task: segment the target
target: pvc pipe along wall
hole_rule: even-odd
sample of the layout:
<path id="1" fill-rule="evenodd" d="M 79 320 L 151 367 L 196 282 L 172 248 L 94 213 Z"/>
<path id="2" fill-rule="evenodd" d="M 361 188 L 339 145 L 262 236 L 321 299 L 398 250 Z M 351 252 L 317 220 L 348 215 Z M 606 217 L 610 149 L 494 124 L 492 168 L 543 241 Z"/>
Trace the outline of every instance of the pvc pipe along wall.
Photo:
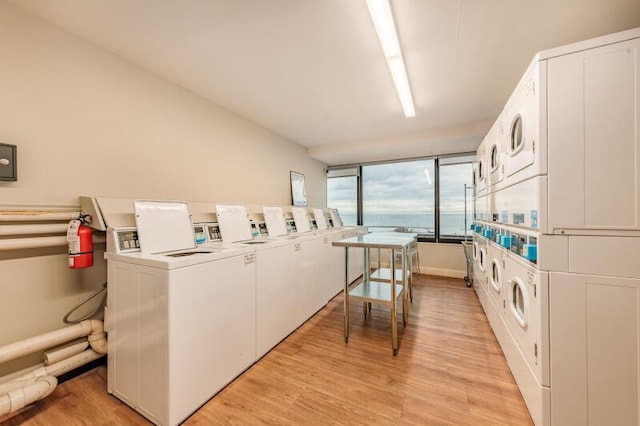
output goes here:
<path id="1" fill-rule="evenodd" d="M 91 335 L 97 336 L 94 342 L 89 341 L 94 349 L 106 353 L 106 337 L 104 333 L 102 320 L 86 320 L 79 323 L 31 338 L 0 347 L 0 364 L 23 356 L 83 337 Z"/>
<path id="2" fill-rule="evenodd" d="M 7 236 L 22 236 L 19 238 L 4 238 L 0 239 L 0 251 L 30 249 L 65 246 L 67 243 L 66 238 L 67 222 L 77 218 L 80 213 L 77 211 L 55 211 L 33 210 L 24 209 L 19 211 L 0 211 L 0 237 Z M 54 236 L 42 236 L 42 234 L 59 234 Z"/>
<path id="3" fill-rule="evenodd" d="M 57 224 L 33 224 L 11 225 L 0 225 L 0 236 L 24 235 L 53 234 L 51 233 L 59 234 L 66 233 L 68 224 L 64 223 Z"/>
<path id="4" fill-rule="evenodd" d="M 78 211 L 70 212 L 50 212 L 42 211 L 20 212 L 9 212 L 5 211 L 0 213 L 0 222 L 23 222 L 27 221 L 29 222 L 52 221 L 67 221 L 72 220 L 78 217 L 79 213 Z"/>
<path id="5" fill-rule="evenodd" d="M 103 322 L 99 320 L 86 320 L 76 324 L 31 338 L 0 347 L 0 363 L 6 362 L 37 351 L 81 338 L 86 336 L 85 340 L 48 352 L 46 360 L 52 364 L 37 368 L 19 377 L 0 383 L 0 419 L 21 409 L 26 406 L 51 394 L 57 385 L 56 377 L 88 363 L 101 357 L 107 352 L 107 342 Z M 91 345 L 91 349 L 85 349 L 87 344 Z"/>

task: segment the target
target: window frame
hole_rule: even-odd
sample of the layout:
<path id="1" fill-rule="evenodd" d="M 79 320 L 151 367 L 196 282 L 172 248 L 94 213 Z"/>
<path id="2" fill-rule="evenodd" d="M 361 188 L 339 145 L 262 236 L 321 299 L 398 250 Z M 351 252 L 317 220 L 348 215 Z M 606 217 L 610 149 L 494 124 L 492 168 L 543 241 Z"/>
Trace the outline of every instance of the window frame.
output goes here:
<path id="1" fill-rule="evenodd" d="M 345 177 L 338 172 L 336 176 L 330 176 L 331 172 L 355 168 L 356 172 L 347 176 L 357 176 L 357 226 L 363 226 L 363 191 L 362 170 L 363 166 L 399 163 L 414 161 L 430 160 L 434 160 L 434 182 L 435 187 L 434 214 L 434 237 L 418 236 L 418 241 L 423 242 L 449 244 L 460 244 L 465 238 L 442 238 L 440 235 L 440 216 L 439 212 L 440 206 L 440 175 L 439 170 L 442 162 L 447 163 L 442 166 L 456 164 L 469 163 L 473 165 L 476 161 L 476 152 L 462 152 L 443 155 L 419 157 L 391 160 L 332 166 L 327 167 L 327 179 L 334 177 Z M 460 162 L 452 162 L 456 158 L 460 158 Z"/>

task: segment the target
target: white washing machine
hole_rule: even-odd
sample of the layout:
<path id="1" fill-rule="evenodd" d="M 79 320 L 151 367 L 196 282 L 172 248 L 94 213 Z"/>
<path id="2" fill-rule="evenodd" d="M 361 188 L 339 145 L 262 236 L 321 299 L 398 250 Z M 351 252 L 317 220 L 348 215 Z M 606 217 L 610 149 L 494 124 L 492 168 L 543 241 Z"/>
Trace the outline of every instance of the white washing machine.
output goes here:
<path id="1" fill-rule="evenodd" d="M 306 209 L 304 209 L 304 218 L 307 222 L 307 232 L 272 237 L 264 236 L 252 239 L 250 223 L 245 206 L 216 204 L 216 210 L 224 244 L 244 245 L 252 248 L 255 254 L 256 328 L 256 355 L 259 359 L 327 303 L 328 299 L 328 275 L 319 270 L 328 264 L 329 248 L 322 235 L 311 231 Z M 277 213 L 269 216 L 270 224 L 274 227 L 272 219 L 276 219 Z M 297 221 L 297 230 L 304 229 L 301 222 Z"/>
<path id="2" fill-rule="evenodd" d="M 118 248 L 114 252 L 105 254 L 108 264 L 108 296 L 105 316 L 109 342 L 108 355 L 108 390 L 154 423 L 162 425 L 174 425 L 181 422 L 255 361 L 255 265 L 251 249 L 219 250 L 196 248 L 188 204 L 176 202 L 144 202 L 136 204 L 137 233 L 130 228 L 109 229 L 110 239 Z"/>

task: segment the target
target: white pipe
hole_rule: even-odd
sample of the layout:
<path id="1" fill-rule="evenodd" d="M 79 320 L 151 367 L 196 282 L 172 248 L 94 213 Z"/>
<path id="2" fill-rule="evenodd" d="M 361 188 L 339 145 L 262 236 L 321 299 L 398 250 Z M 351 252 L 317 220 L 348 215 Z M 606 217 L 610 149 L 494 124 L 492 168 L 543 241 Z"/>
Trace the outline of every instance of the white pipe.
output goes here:
<path id="1" fill-rule="evenodd" d="M 77 354 L 81 353 L 89 347 L 89 343 L 87 339 L 82 340 L 77 342 L 70 345 L 48 351 L 44 353 L 44 361 L 45 365 L 51 365 Z"/>
<path id="2" fill-rule="evenodd" d="M 53 236 L 51 237 L 40 237 L 22 238 L 0 239 L 0 251 L 27 249 L 34 249 L 38 248 L 64 246 L 67 245 L 66 236 Z M 106 239 L 104 235 L 94 235 L 92 240 L 94 244 L 104 243 Z"/>
<path id="3" fill-rule="evenodd" d="M 50 375 L 57 377 L 70 371 L 80 366 L 84 365 L 105 355 L 98 353 L 92 349 L 87 349 L 87 350 L 51 365 L 42 367 L 31 372 L 21 378 L 22 379 L 28 379 L 28 376 L 35 377 Z"/>
<path id="4" fill-rule="evenodd" d="M 33 211 L 18 211 L 14 212 L 8 211 L 2 211 L 0 214 L 0 222 L 9 222 L 32 221 L 67 221 L 75 219 L 79 216 L 79 211 L 69 212 L 55 212 Z"/>
<path id="5" fill-rule="evenodd" d="M 33 383 L 23 388 L 14 390 L 5 395 L 0 396 L 0 418 L 12 413 L 13 413 L 34 402 L 44 398 L 53 392 L 57 385 L 57 378 L 50 376 L 43 376 L 45 377 L 40 377 Z"/>
<path id="6" fill-rule="evenodd" d="M 29 354 L 35 352 L 49 348 L 72 340 L 91 335 L 88 340 L 92 346 L 97 348 L 96 351 L 102 353 L 106 353 L 106 338 L 103 327 L 103 322 L 99 320 L 86 320 L 79 323 L 38 336 L 30 338 L 11 344 L 0 347 L 0 364 Z"/>
<path id="7" fill-rule="evenodd" d="M 93 350 L 99 354 L 107 354 L 108 346 L 106 334 L 104 330 L 104 323 L 100 320 L 93 320 L 86 320 L 81 322 L 89 322 L 91 327 L 91 333 L 87 336 L 89 344 Z"/>
<path id="8" fill-rule="evenodd" d="M 19 235 L 57 234 L 66 234 L 68 223 L 61 223 L 59 224 L 40 224 L 6 225 L 0 225 L 0 236 Z"/>
<path id="9" fill-rule="evenodd" d="M 32 382 L 40 377 L 49 376 L 53 376 L 57 377 L 83 365 L 100 358 L 105 355 L 98 353 L 92 349 L 87 350 L 51 365 L 40 367 L 10 381 L 0 384 L 0 395 L 10 392 L 14 390 L 28 385 Z"/>
<path id="10" fill-rule="evenodd" d="M 66 236 L 58 236 L 54 237 L 41 237 L 27 238 L 5 239 L 0 239 L 0 251 L 7 250 L 30 249 L 48 247 L 63 246 L 67 244 Z"/>
<path id="11" fill-rule="evenodd" d="M 38 377 L 29 377 L 27 378 L 17 378 L 12 380 L 5 383 L 0 383 L 0 395 L 4 395 L 14 390 L 18 389 L 23 388 L 34 382 Z"/>

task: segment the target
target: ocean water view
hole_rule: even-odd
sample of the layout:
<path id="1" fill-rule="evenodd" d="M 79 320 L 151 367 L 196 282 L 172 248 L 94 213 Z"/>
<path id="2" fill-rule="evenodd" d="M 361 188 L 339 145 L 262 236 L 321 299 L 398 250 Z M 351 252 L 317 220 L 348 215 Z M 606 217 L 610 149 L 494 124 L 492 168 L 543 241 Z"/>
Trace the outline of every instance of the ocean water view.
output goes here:
<path id="1" fill-rule="evenodd" d="M 363 216 L 363 224 L 374 230 L 392 230 L 396 228 L 406 228 L 410 231 L 416 232 L 421 234 L 434 235 L 435 231 L 435 215 L 431 213 L 366 213 Z M 440 216 L 440 236 L 464 237 L 465 233 L 464 213 L 442 213 Z M 345 226 L 351 226 L 356 225 L 356 215 L 352 213 L 339 213 Z M 472 219 L 472 213 L 467 213 L 467 227 L 470 226 Z M 467 230 L 467 236 L 471 235 Z"/>

